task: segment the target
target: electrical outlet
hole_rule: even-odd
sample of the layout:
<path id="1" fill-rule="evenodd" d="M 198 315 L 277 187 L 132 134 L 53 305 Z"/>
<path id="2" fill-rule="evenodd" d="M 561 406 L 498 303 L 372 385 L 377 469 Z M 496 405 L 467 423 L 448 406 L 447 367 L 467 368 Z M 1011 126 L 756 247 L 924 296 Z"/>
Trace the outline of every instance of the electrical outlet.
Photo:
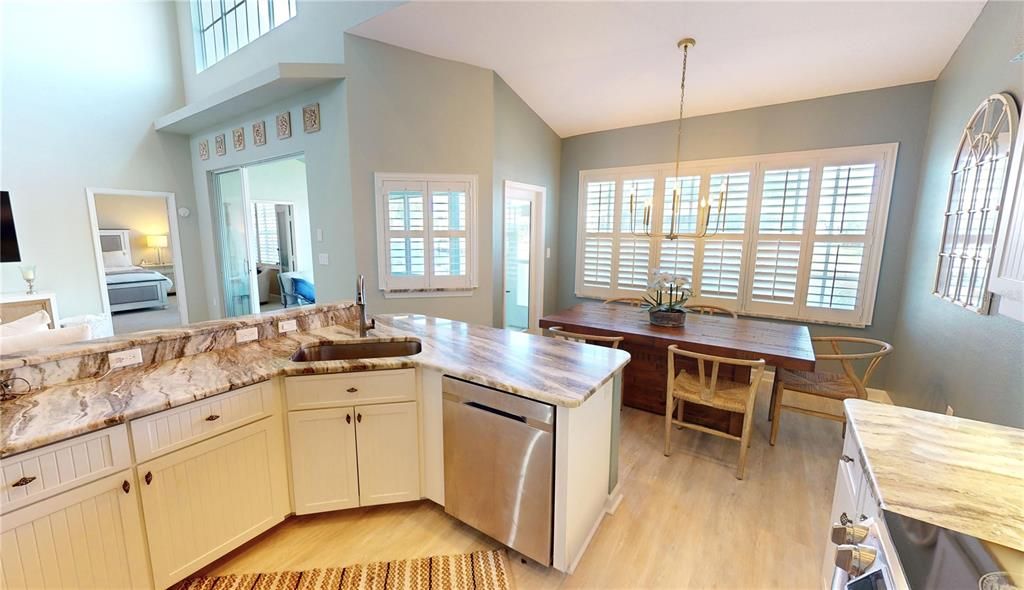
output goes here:
<path id="1" fill-rule="evenodd" d="M 258 328 L 254 326 L 249 328 L 241 329 L 236 330 L 236 343 L 240 344 L 257 340 L 259 335 Z"/>
<path id="2" fill-rule="evenodd" d="M 952 406 L 947 404 L 945 412 L 945 415 L 949 416 L 953 416 L 954 414 L 954 410 Z"/>
<path id="3" fill-rule="evenodd" d="M 137 365 L 143 362 L 142 354 L 140 348 L 133 348 L 127 350 L 109 353 L 108 356 L 108 362 L 111 369 L 115 369 Z"/>
<path id="4" fill-rule="evenodd" d="M 297 330 L 297 321 L 293 319 L 289 320 L 285 320 L 278 323 L 278 332 L 281 334 Z"/>

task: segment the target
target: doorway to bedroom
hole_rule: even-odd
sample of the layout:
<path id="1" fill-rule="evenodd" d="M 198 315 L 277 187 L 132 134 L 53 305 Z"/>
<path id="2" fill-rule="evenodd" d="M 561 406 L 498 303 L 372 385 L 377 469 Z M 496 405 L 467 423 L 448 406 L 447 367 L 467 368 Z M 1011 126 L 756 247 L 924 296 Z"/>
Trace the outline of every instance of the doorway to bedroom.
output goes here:
<path id="1" fill-rule="evenodd" d="M 217 239 L 219 280 L 225 318 L 314 303 L 316 299 L 306 178 L 305 156 L 297 155 L 215 172 L 212 177 L 215 230 Z"/>
<path id="2" fill-rule="evenodd" d="M 88 192 L 89 205 L 94 215 L 94 242 L 105 313 L 109 314 L 114 335 L 177 327 L 188 323 L 183 276 L 175 215 L 176 210 L 173 193 L 95 189 Z"/>

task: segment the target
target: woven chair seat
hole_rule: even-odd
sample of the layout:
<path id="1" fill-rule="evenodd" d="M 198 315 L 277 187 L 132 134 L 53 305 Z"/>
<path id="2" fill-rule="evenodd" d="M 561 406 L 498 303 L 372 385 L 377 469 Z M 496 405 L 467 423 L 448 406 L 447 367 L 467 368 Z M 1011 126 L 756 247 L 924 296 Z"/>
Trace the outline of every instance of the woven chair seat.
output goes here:
<path id="1" fill-rule="evenodd" d="M 679 373 L 674 382 L 672 394 L 674 398 L 685 401 L 729 411 L 742 413 L 746 411 L 747 402 L 750 394 L 750 384 L 732 381 L 719 377 L 712 398 L 708 400 L 703 399 L 700 395 L 701 388 L 698 376 L 689 374 L 684 370 Z"/>
<path id="2" fill-rule="evenodd" d="M 782 369 L 778 369 L 778 377 L 783 386 L 787 390 L 816 395 L 839 400 L 859 397 L 856 387 L 845 374 L 828 372 L 816 372 Z"/>

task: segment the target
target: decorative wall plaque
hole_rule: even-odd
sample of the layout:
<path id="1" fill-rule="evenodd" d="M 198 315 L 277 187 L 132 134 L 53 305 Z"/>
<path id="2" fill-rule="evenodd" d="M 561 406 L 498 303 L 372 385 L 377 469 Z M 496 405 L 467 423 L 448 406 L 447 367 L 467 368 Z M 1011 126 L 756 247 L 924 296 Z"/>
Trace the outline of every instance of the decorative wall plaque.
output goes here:
<path id="1" fill-rule="evenodd" d="M 321 127 L 320 111 L 319 102 L 303 107 L 303 128 L 305 133 L 311 133 L 318 132 Z"/>
<path id="2" fill-rule="evenodd" d="M 286 139 L 291 137 L 292 134 L 290 110 L 277 115 L 276 119 L 277 137 L 279 139 Z"/>
<path id="3" fill-rule="evenodd" d="M 253 146 L 261 146 L 266 145 L 267 140 L 266 135 L 265 121 L 261 120 L 252 124 Z"/>
<path id="4" fill-rule="evenodd" d="M 199 143 L 198 149 L 199 151 L 199 156 L 201 160 L 209 160 L 209 145 L 208 140 L 204 140 Z"/>
<path id="5" fill-rule="evenodd" d="M 233 138 L 233 146 L 236 151 L 241 151 L 245 149 L 245 144 L 244 127 L 240 127 L 232 130 L 232 134 Z"/>
<path id="6" fill-rule="evenodd" d="M 226 141 L 225 134 L 221 133 L 215 137 L 215 151 L 218 156 L 226 156 Z"/>

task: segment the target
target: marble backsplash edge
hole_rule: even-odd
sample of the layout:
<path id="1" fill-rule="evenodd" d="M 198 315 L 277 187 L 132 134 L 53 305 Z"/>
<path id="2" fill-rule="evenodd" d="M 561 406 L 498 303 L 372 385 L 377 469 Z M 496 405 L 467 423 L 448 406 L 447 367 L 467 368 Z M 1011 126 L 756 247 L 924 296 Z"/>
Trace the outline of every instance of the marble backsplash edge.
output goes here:
<path id="1" fill-rule="evenodd" d="M 277 322 L 294 319 L 300 332 L 351 322 L 357 319 L 358 310 L 351 301 L 305 307 L 223 320 L 214 320 L 167 330 L 150 331 L 29 352 L 23 355 L 0 356 L 0 380 L 23 378 L 35 389 L 57 385 L 71 381 L 100 377 L 109 371 L 108 355 L 112 352 L 140 347 L 144 366 L 215 350 L 223 350 L 237 345 L 235 331 L 242 328 L 257 327 L 260 340 L 275 338 L 279 335 Z"/>

